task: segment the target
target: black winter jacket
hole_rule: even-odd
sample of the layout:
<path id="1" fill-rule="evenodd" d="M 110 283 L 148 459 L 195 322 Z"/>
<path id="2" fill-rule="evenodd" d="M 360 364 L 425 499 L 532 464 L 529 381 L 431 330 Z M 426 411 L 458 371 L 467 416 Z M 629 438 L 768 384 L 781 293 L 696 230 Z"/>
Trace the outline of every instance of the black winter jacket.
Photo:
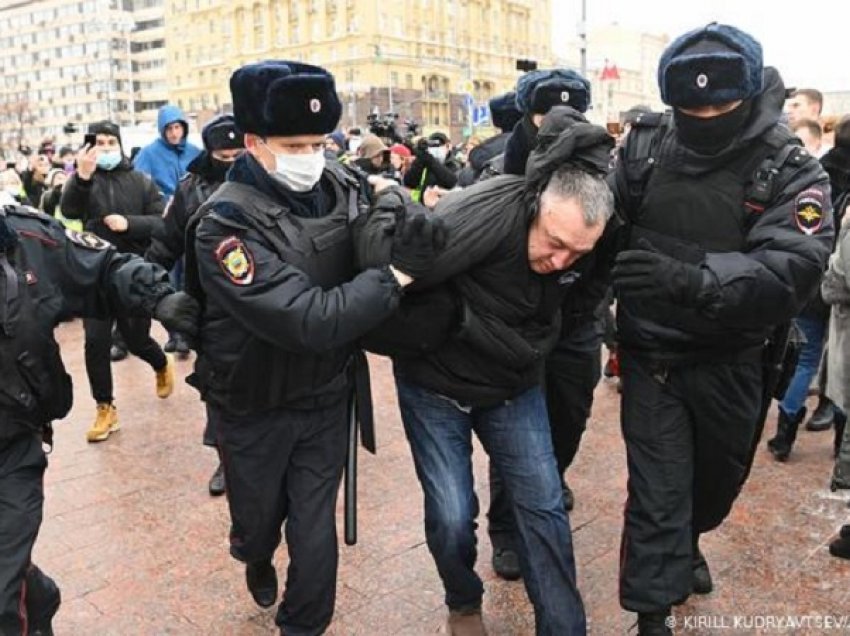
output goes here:
<path id="1" fill-rule="evenodd" d="M 146 260 L 157 263 L 170 270 L 185 252 L 185 233 L 189 220 L 200 207 L 212 194 L 222 182 L 212 168 L 210 155 L 205 150 L 188 165 L 188 174 L 182 178 L 174 195 L 165 210 L 162 225 L 155 229 L 150 245 L 145 255 Z"/>
<path id="2" fill-rule="evenodd" d="M 487 163 L 505 151 L 506 144 L 512 133 L 506 132 L 489 138 L 471 150 L 468 158 L 468 162 L 459 173 L 457 184 L 462 187 L 468 187 L 478 180 Z"/>
<path id="3" fill-rule="evenodd" d="M 142 255 L 148 247 L 152 233 L 163 225 L 164 201 L 153 181 L 146 175 L 133 169 L 125 158 L 114 170 L 108 171 L 98 168 L 90 180 L 82 180 L 78 174 L 73 175 L 63 188 L 61 202 L 62 214 L 69 219 L 79 219 L 83 221 L 85 230 L 91 232 L 115 245 L 119 251 Z M 128 228 L 126 232 L 113 232 L 103 222 L 103 218 L 111 214 L 120 214 L 128 219 Z"/>
<path id="4" fill-rule="evenodd" d="M 559 282 L 562 272 L 541 276 L 530 269 L 528 259 L 528 232 L 534 212 L 522 177 L 500 176 L 475 185 L 441 202 L 437 209 L 449 228 L 449 243 L 437 259 L 429 275 L 412 286 L 418 289 L 447 284 L 460 304 L 459 323 L 449 339 L 434 351 L 419 357 L 399 358 L 395 360 L 396 373 L 407 380 L 468 405 L 491 406 L 517 395 L 540 382 L 544 358 L 554 345 L 560 330 L 559 306 L 565 289 Z"/>
<path id="5" fill-rule="evenodd" d="M 615 196 L 627 219 L 664 215 L 679 231 L 669 238 L 694 244 L 704 252 L 699 265 L 703 277 L 697 307 L 682 307 L 662 299 L 634 299 L 626 295 L 619 296 L 617 312 L 619 342 L 624 348 L 649 356 L 672 361 L 715 357 L 720 359 L 761 346 L 772 328 L 795 317 L 814 294 L 830 252 L 834 233 L 828 178 L 816 158 L 807 155 L 799 166 L 782 169 L 774 197 L 744 231 L 742 250 L 713 252 L 676 219 L 686 213 L 684 207 L 693 204 L 688 185 L 724 170 L 731 164 L 763 150 L 764 139 L 785 139 L 785 143 L 797 143 L 779 121 L 784 101 L 784 87 L 776 69 L 765 68 L 765 91 L 753 100 L 751 116 L 744 131 L 725 150 L 711 156 L 697 154 L 681 144 L 672 126 L 663 134 L 654 163 L 653 173 L 663 169 L 666 173 L 678 175 L 683 187 L 676 193 L 675 204 L 667 203 L 664 209 L 641 207 L 639 211 L 628 209 L 626 168 L 631 156 L 628 150 L 638 137 L 633 129 L 621 151 L 614 180 Z M 806 200 L 819 200 L 818 227 L 809 232 L 803 230 L 798 212 L 805 211 Z M 642 200 L 650 202 L 653 185 L 651 177 Z"/>
<path id="6" fill-rule="evenodd" d="M 134 255 L 119 253 L 106 242 L 67 232 L 59 221 L 28 207 L 6 207 L 0 223 L 0 241 L 7 242 L 9 229 L 16 233 L 16 244 L 7 257 L 18 276 L 19 295 L 7 295 L 8 274 L 0 282 L 0 296 L 5 299 L 2 319 L 7 329 L 15 334 L 14 338 L 3 337 L 1 370 L 4 384 L 0 402 L 0 450 L 7 439 L 28 431 L 38 432 L 50 420 L 63 418 L 70 409 L 73 395 L 70 376 L 65 372 L 54 335 L 54 329 L 60 322 L 75 316 L 98 318 L 119 315 L 150 316 L 162 297 L 173 292 L 165 270 Z"/>
<path id="7" fill-rule="evenodd" d="M 525 176 L 507 175 L 498 176 L 444 196 L 435 208 L 448 228 L 448 244 L 427 276 L 416 280 L 402 302 L 402 312 L 421 296 L 426 300 L 405 318 L 410 326 L 408 338 L 415 346 L 424 339 L 418 328 L 417 308 L 425 315 L 424 332 L 432 331 L 431 323 L 451 326 L 442 339 L 434 337 L 416 351 L 416 346 L 393 358 L 398 376 L 464 404 L 482 407 L 497 405 L 540 383 L 545 359 L 560 336 L 560 309 L 563 299 L 587 271 L 592 255 L 581 258 L 567 271 L 543 275 L 535 273 L 529 266 L 528 233 L 536 212 L 535 200 L 552 172 L 564 164 L 577 165 L 601 178 L 606 170 L 613 141 L 602 128 L 590 124 L 570 108 L 553 113 L 549 134 L 540 142 Z"/>
<path id="8" fill-rule="evenodd" d="M 288 408 L 311 409 L 346 398 L 350 388 L 345 374 L 358 337 L 379 324 L 397 308 L 400 294 L 398 282 L 385 266 L 356 273 L 351 257 L 338 265 L 351 272 L 335 285 L 324 286 L 282 256 L 280 249 L 255 228 L 258 222 L 273 231 L 276 217 L 286 216 L 296 225 L 305 219 L 294 215 L 279 192 L 279 187 L 251 155 L 242 155 L 228 173 L 227 181 L 239 183 L 253 192 L 265 211 L 260 215 L 219 199 L 222 190 L 200 209 L 194 243 L 194 259 L 187 256 L 187 287 L 191 287 L 189 267 L 194 260 L 205 303 L 199 356 L 195 367 L 205 399 L 237 414 L 256 413 L 270 407 L 244 398 L 246 385 L 255 394 Z M 354 242 L 345 226 L 313 239 L 314 246 L 325 253 Z M 326 199 L 320 211 L 324 217 L 348 201 Z M 328 163 L 320 185 L 333 192 L 330 170 L 342 170 Z M 244 275 L 241 279 L 234 277 L 238 270 Z M 290 242 L 287 234 L 280 241 Z"/>

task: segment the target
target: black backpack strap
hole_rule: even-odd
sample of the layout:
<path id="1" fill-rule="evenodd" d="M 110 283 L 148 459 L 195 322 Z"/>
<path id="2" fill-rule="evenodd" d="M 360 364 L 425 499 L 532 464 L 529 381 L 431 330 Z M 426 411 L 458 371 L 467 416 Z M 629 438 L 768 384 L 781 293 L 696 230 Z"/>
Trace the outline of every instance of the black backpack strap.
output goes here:
<path id="1" fill-rule="evenodd" d="M 668 130 L 672 115 L 671 110 L 661 113 L 653 112 L 639 114 L 632 123 L 625 145 L 621 148 L 618 160 L 622 163 L 622 169 L 617 171 L 618 179 L 618 190 L 622 198 L 620 203 L 627 221 L 634 221 L 641 204 L 646 187 L 655 164 L 660 145 Z"/>

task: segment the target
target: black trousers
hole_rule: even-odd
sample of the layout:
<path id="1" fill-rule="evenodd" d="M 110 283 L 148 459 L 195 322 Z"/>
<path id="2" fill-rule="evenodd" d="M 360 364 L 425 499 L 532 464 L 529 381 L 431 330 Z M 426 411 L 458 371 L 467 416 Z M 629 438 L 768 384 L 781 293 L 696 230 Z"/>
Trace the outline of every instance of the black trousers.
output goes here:
<path id="1" fill-rule="evenodd" d="M 335 510 L 338 491 L 346 455 L 348 406 L 344 400 L 331 407 L 309 411 L 285 409 L 249 416 L 233 416 L 214 406 L 208 406 L 208 413 L 217 433 L 219 450 L 224 467 L 231 518 L 230 551 L 235 558 L 246 563 L 271 559 L 281 540 L 281 527 L 284 521 L 289 557 L 284 599 L 278 609 L 276 622 L 288 635 L 321 634 L 330 622 L 334 612 L 338 551 Z"/>
<path id="2" fill-rule="evenodd" d="M 594 390 L 601 376 L 601 333 L 595 325 L 588 324 L 589 339 L 580 338 L 576 344 L 568 349 L 557 349 L 547 359 L 545 373 L 545 388 L 553 445 L 559 473 L 562 477 L 576 456 L 591 411 Z M 494 547 L 513 549 L 516 526 L 507 494 L 500 476 L 491 463 L 489 469 L 490 490 L 491 498 L 488 513 L 488 532 Z"/>
<path id="3" fill-rule="evenodd" d="M 42 521 L 43 493 L 43 476 L 47 463 L 41 444 L 41 437 L 32 433 L 0 440 L 0 636 L 23 636 L 41 625 L 47 624 L 58 609 L 60 598 L 59 591 L 54 582 L 30 562 L 32 551 Z"/>
<path id="4" fill-rule="evenodd" d="M 207 416 L 202 438 L 203 444 L 210 447 L 217 447 L 218 443 L 217 438 L 217 434 L 214 419 L 210 414 L 210 408 L 208 404 L 206 407 L 206 414 Z"/>
<path id="5" fill-rule="evenodd" d="M 699 535 L 715 528 L 726 518 L 742 486 L 757 425 L 761 401 L 763 370 L 758 360 L 729 363 L 700 363 L 670 367 L 651 362 L 621 351 L 622 404 L 621 423 L 628 459 L 628 495 L 621 549 L 620 602 L 624 609 L 637 612 L 658 612 L 682 601 L 692 592 L 693 546 Z"/>
<path id="6" fill-rule="evenodd" d="M 121 317 L 113 319 L 103 320 L 84 318 L 85 342 L 85 355 L 86 369 L 93 397 L 97 403 L 110 403 L 114 400 L 110 352 L 112 344 L 112 328 L 114 323 L 122 335 L 129 351 L 149 364 L 156 371 L 163 369 L 167 363 L 166 357 L 160 346 L 150 335 L 151 322 L 149 318 L 128 317 Z"/>

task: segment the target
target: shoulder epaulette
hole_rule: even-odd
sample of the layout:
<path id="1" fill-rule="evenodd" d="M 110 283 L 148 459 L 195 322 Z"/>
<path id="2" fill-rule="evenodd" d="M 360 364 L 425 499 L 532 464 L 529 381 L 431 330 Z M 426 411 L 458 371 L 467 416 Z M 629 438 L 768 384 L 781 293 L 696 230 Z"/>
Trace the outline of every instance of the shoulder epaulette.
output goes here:
<path id="1" fill-rule="evenodd" d="M 4 210 L 8 213 L 14 214 L 18 216 L 32 218 L 36 218 L 40 220 L 53 220 L 53 217 L 33 207 L 26 205 L 16 205 L 14 206 L 5 206 Z"/>
<path id="2" fill-rule="evenodd" d="M 235 223 L 241 226 L 249 227 L 249 223 L 243 212 L 239 208 L 238 206 L 229 201 L 221 201 L 212 205 L 208 215 L 226 222 Z"/>

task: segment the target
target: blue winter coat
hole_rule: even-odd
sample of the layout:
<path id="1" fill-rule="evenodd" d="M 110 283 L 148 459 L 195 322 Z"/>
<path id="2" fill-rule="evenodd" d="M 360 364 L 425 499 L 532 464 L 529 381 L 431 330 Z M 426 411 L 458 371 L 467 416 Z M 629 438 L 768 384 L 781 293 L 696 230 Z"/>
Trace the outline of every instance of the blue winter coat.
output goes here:
<path id="1" fill-rule="evenodd" d="M 201 151 L 198 147 L 187 142 L 188 124 L 181 109 L 174 105 L 166 105 L 159 109 L 158 118 L 158 129 L 161 137 L 140 150 L 133 163 L 134 168 L 149 175 L 166 198 L 171 196 L 177 188 L 179 180 L 186 174 L 188 166 L 198 155 Z M 181 141 L 175 145 L 168 143 L 165 137 L 165 130 L 168 125 L 175 122 L 179 122 L 183 125 L 185 133 Z"/>

